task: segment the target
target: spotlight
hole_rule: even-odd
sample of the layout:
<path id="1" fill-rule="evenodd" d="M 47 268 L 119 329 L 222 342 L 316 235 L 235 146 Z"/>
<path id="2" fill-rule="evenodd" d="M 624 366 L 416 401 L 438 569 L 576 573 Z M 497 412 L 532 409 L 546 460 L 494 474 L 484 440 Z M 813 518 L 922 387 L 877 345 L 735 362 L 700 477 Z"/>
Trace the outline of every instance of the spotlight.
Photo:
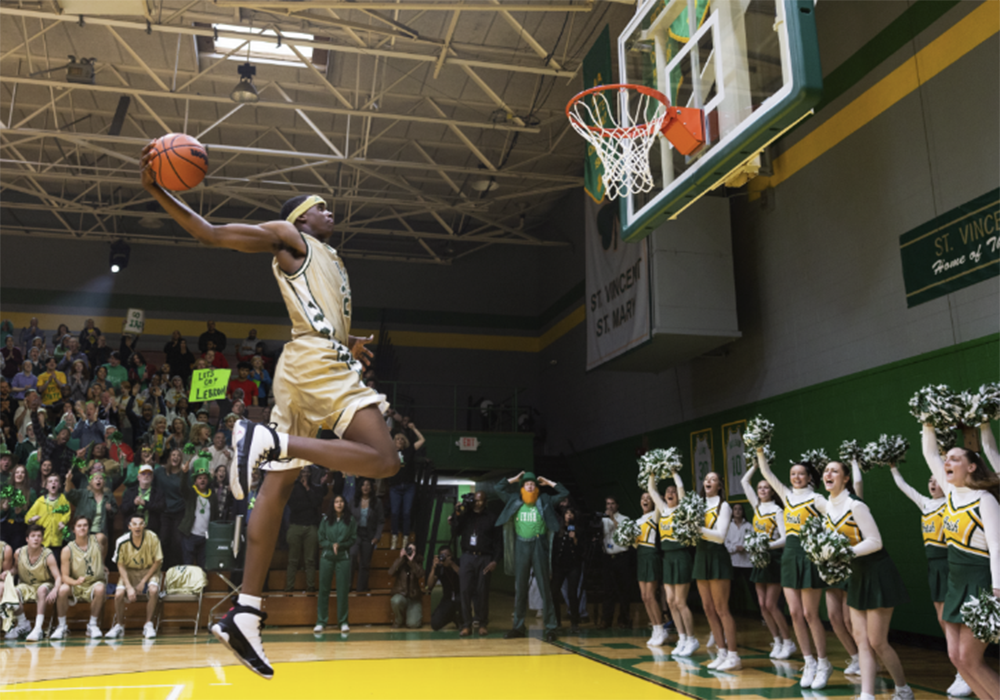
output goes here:
<path id="1" fill-rule="evenodd" d="M 256 68 L 248 62 L 238 67 L 238 72 L 241 76 L 238 84 L 230 94 L 230 98 L 237 103 L 255 103 L 259 101 L 258 91 L 253 83 L 253 77 L 256 72 Z"/>
<path id="2" fill-rule="evenodd" d="M 112 273 L 116 273 L 128 266 L 130 254 L 130 246 L 123 240 L 119 240 L 112 243 L 110 249 L 110 268 Z"/>

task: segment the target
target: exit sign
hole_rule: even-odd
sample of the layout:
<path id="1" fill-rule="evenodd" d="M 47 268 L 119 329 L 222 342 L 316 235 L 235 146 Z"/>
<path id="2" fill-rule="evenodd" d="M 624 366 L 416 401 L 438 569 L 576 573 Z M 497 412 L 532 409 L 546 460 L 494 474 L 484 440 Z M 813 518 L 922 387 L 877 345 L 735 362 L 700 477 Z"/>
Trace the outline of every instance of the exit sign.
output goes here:
<path id="1" fill-rule="evenodd" d="M 479 446 L 479 442 L 478 438 L 473 436 L 471 437 L 464 436 L 459 438 L 459 441 L 456 443 L 461 451 L 477 451 Z"/>

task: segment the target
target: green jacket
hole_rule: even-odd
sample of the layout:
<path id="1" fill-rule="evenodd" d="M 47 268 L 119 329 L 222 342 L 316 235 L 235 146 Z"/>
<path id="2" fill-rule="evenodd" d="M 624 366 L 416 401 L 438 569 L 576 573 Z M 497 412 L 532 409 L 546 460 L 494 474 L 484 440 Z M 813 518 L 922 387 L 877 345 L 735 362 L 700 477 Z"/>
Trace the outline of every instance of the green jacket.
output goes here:
<path id="1" fill-rule="evenodd" d="M 88 488 L 72 488 L 65 491 L 66 498 L 75 507 L 74 516 L 88 516 L 93 524 L 98 508 L 96 499 L 92 491 Z M 118 510 L 118 505 L 110 488 L 104 487 L 104 500 L 100 507 L 104 509 L 102 524 L 102 532 L 110 538 L 111 525 Z M 110 511 L 104 504 L 111 503 Z"/>
<path id="2" fill-rule="evenodd" d="M 185 506 L 185 512 L 178 528 L 181 533 L 190 536 L 195 518 L 195 510 L 197 506 L 198 497 L 194 485 L 193 481 L 190 477 L 190 470 L 181 472 L 181 494 L 183 498 Z M 210 480 L 209 488 L 212 485 Z M 208 507 L 211 509 L 211 502 Z"/>
<path id="3" fill-rule="evenodd" d="M 559 516 L 554 506 L 570 495 L 568 490 L 560 484 L 555 484 L 555 495 L 541 493 L 536 504 L 540 510 L 549 533 L 559 532 L 561 525 Z M 496 526 L 502 526 L 513 519 L 523 504 L 520 494 L 520 486 L 509 483 L 506 479 L 502 479 L 495 487 L 496 494 L 506 504 L 496 522 Z"/>
<path id="4" fill-rule="evenodd" d="M 343 518 L 332 522 L 325 514 L 320 522 L 318 534 L 321 554 L 324 559 L 335 562 L 349 559 L 350 555 L 349 550 L 357 542 L 357 518 L 351 517 L 349 522 L 345 523 Z M 333 543 L 338 543 L 338 554 L 334 554 L 332 548 Z"/>

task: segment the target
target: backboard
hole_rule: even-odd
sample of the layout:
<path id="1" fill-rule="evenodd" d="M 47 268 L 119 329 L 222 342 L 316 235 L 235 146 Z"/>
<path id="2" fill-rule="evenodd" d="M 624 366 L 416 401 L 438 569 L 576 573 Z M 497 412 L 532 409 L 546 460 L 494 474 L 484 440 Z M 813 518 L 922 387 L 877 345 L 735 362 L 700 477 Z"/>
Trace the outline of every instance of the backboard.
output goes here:
<path id="1" fill-rule="evenodd" d="M 702 109 L 707 143 L 688 157 L 679 154 L 663 136 L 655 138 L 649 158 L 654 184 L 651 191 L 621 197 L 622 240 L 638 241 L 666 220 L 674 218 L 704 194 L 723 184 L 738 187 L 757 174 L 760 151 L 809 114 L 822 93 L 822 77 L 816 32 L 813 0 L 645 0 L 618 39 L 618 61 L 621 83 L 646 85 L 666 95 L 674 106 Z"/>

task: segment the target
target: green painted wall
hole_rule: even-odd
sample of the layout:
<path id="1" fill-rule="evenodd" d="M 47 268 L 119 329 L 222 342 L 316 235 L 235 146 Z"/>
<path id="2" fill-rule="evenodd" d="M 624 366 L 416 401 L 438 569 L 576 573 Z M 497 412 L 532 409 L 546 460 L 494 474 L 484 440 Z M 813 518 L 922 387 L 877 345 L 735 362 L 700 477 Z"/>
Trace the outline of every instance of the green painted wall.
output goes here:
<path id="1" fill-rule="evenodd" d="M 428 457 L 433 461 L 435 469 L 453 472 L 475 471 L 480 472 L 501 469 L 516 473 L 521 470 L 530 471 L 533 466 L 533 433 L 514 433 L 424 430 L 426 441 L 425 449 Z M 459 438 L 464 437 L 477 437 L 480 443 L 477 451 L 460 451 L 457 445 Z"/>
<path id="2" fill-rule="evenodd" d="M 581 452 L 570 458 L 577 483 L 589 502 L 596 502 L 609 492 L 617 497 L 625 514 L 638 515 L 640 492 L 636 486 L 636 451 L 647 439 L 649 448 L 675 446 L 685 453 L 688 464 L 684 482 L 691 484 L 690 433 L 711 428 L 713 435 L 715 469 L 722 470 L 721 425 L 762 414 L 777 426 L 773 443 L 777 456 L 776 472 L 786 480 L 789 460 L 810 448 L 823 447 L 833 456 L 844 439 L 872 440 L 882 433 L 901 434 L 910 439 L 911 448 L 901 470 L 910 483 L 924 491 L 929 473 L 920 453 L 918 424 L 908 411 L 907 402 L 916 390 L 929 383 L 946 383 L 955 388 L 977 388 L 983 382 L 997 380 L 1000 369 L 1000 336 L 993 335 L 813 386 Z M 864 476 L 865 500 L 872 508 L 886 546 L 907 583 L 911 602 L 896 609 L 892 627 L 900 631 L 941 636 L 929 598 L 918 509 L 897 490 L 887 469 L 876 469 Z"/>

